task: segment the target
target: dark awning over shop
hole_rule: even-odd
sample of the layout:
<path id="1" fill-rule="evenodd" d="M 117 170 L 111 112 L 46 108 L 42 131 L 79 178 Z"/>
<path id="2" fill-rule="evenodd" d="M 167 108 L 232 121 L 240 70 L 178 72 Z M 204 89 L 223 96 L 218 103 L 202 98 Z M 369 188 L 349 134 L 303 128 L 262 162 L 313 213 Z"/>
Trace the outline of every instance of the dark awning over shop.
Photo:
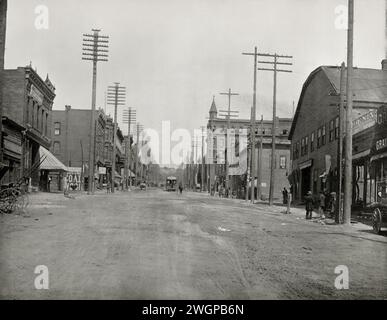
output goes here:
<path id="1" fill-rule="evenodd" d="M 39 149 L 40 157 L 41 161 L 42 161 L 40 165 L 40 170 L 64 171 L 68 171 L 67 167 L 53 155 L 50 151 L 45 148 L 41 146 Z"/>

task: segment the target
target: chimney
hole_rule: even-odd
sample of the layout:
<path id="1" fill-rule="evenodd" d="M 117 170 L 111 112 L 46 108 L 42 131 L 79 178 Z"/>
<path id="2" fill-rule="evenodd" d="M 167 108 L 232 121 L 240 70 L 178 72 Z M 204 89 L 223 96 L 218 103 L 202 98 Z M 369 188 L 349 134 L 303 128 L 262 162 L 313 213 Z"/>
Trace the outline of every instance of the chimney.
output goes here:
<path id="1" fill-rule="evenodd" d="M 381 63 L 382 67 L 382 71 L 383 70 L 387 71 L 387 59 L 383 59 Z"/>

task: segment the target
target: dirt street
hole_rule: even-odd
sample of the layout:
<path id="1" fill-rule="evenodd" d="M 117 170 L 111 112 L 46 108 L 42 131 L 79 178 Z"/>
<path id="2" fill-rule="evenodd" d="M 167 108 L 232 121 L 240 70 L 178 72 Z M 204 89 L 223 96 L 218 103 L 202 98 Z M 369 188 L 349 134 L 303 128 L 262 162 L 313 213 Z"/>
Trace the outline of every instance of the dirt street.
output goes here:
<path id="1" fill-rule="evenodd" d="M 360 298 L 387 299 L 387 237 L 374 235 L 367 231 L 345 226 L 323 225 L 281 213 L 282 208 L 248 204 L 240 200 L 214 198 L 205 193 L 186 193 L 180 194 L 151 189 L 146 191 L 118 192 L 112 194 L 76 195 L 74 200 L 66 198 L 61 194 L 40 193 L 31 196 L 28 217 L 13 214 L 0 216 L 0 297 L 4 299 L 245 299 L 356 299 Z M 34 285 L 35 276 L 34 270 L 37 265 L 46 265 L 49 271 L 49 290 L 37 290 Z M 337 275 L 334 271 L 337 265 L 346 265 L 349 271 L 349 290 L 337 290 L 333 284 Z"/>

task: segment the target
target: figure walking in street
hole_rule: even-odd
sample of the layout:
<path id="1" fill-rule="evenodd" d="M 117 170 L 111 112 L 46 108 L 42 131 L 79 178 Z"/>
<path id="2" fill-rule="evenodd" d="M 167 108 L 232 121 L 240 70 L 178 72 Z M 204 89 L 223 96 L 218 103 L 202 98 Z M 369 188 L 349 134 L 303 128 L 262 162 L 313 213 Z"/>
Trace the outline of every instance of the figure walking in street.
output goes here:
<path id="1" fill-rule="evenodd" d="M 223 187 L 221 184 L 219 187 L 219 192 L 218 190 L 219 196 L 221 199 L 223 196 Z"/>
<path id="2" fill-rule="evenodd" d="M 179 190 L 179 193 L 182 194 L 183 188 L 181 181 L 179 184 L 179 188 L 178 186 Z"/>
<path id="3" fill-rule="evenodd" d="M 286 188 L 287 187 L 284 187 L 282 192 L 283 200 L 283 204 L 287 204 L 288 198 L 288 192 Z"/>
<path id="4" fill-rule="evenodd" d="M 311 191 L 308 191 L 308 192 L 305 198 L 306 210 L 306 219 L 312 219 L 313 206 L 314 206 L 313 196 Z"/>

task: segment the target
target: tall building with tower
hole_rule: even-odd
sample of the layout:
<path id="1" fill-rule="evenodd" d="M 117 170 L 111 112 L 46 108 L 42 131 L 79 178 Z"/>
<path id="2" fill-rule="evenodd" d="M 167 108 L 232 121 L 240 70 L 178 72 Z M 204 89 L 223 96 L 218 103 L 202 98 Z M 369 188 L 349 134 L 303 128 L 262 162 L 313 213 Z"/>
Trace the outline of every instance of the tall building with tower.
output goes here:
<path id="1" fill-rule="evenodd" d="M 225 151 L 225 144 L 218 140 L 225 140 L 226 131 L 228 124 L 227 118 L 219 117 L 214 98 L 209 109 L 209 119 L 207 123 L 208 137 L 212 137 L 213 141 L 207 141 L 207 159 L 212 159 L 207 162 L 207 183 L 210 188 L 212 184 L 217 188 L 220 184 L 224 183 L 226 173 L 224 159 L 219 158 Z M 288 136 L 292 121 L 292 118 L 277 118 L 277 126 L 275 136 L 275 141 L 276 145 L 274 167 L 275 180 L 274 197 L 277 202 L 282 196 L 282 189 L 290 186 L 287 177 L 290 171 L 290 141 L 288 141 Z M 269 196 L 271 163 L 272 137 L 272 120 L 262 120 L 260 119 L 255 121 L 255 158 L 257 163 L 255 167 L 258 175 L 260 158 L 261 160 L 261 175 L 260 179 L 262 194 L 261 199 L 266 200 Z M 235 134 L 235 155 L 239 162 L 238 164 L 239 170 L 232 170 L 236 163 L 229 162 L 230 188 L 241 198 L 245 197 L 246 174 L 249 174 L 249 167 L 247 164 L 252 154 L 245 149 L 240 150 L 238 138 L 244 129 L 249 135 L 251 124 L 250 119 L 230 119 L 230 128 Z M 257 189 L 258 178 L 254 183 L 255 189 Z M 259 147 L 262 140 L 262 149 Z"/>

